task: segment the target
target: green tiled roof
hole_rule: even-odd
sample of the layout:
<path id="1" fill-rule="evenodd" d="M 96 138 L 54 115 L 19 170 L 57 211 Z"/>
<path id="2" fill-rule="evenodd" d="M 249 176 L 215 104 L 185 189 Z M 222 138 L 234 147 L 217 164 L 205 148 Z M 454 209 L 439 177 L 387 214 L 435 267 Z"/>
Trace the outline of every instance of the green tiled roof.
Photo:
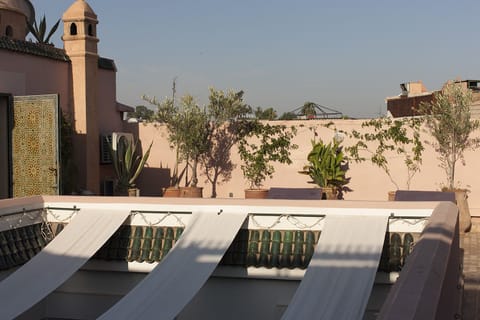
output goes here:
<path id="1" fill-rule="evenodd" d="M 4 270 L 24 264 L 26 262 L 45 247 L 49 239 L 45 239 L 42 234 L 42 227 L 40 223 L 28 226 L 0 232 L 0 270 Z"/>
<path id="2" fill-rule="evenodd" d="M 221 264 L 226 265 L 234 265 L 248 267 L 285 268 L 291 269 L 296 268 L 305 269 L 308 265 L 312 257 L 320 235 L 320 231 L 280 230 L 249 230 L 241 229 L 232 244 L 222 259 Z"/>
<path id="3" fill-rule="evenodd" d="M 246 267 L 287 268 L 292 269 L 296 268 L 305 269 L 313 256 L 314 250 L 320 236 L 320 231 L 282 230 L 251 230 L 241 229 L 237 235 L 221 261 L 220 265 L 226 265 Z M 183 228 L 135 226 L 122 226 L 112 237 L 97 253 L 94 258 L 100 259 L 145 262 L 149 263 L 161 261 L 170 250 L 183 232 Z M 401 270 L 407 257 L 411 250 L 414 242 L 419 237 L 409 233 L 387 233 L 378 270 L 388 272 Z"/>
<path id="4" fill-rule="evenodd" d="M 114 60 L 106 58 L 100 57 L 99 56 L 98 62 L 98 66 L 99 68 L 108 70 L 117 71 L 116 66 Z"/>
<path id="5" fill-rule="evenodd" d="M 292 269 L 297 268 L 306 269 L 313 255 L 314 249 L 320 236 L 320 231 L 282 230 L 251 230 L 241 229 L 219 264 L 232 266 L 247 267 L 284 268 Z M 95 255 L 95 259 L 144 262 L 148 263 L 159 262 L 165 257 L 179 239 L 184 229 L 180 227 L 167 227 L 133 226 L 125 225 L 120 228 Z M 21 265 L 29 260 L 44 247 L 51 239 L 44 239 L 41 223 L 20 228 L 0 232 L 0 271 Z M 378 269 L 385 272 L 397 271 L 401 270 L 419 235 L 408 233 L 387 233 Z M 64 229 L 64 224 L 51 224 L 52 235 L 56 235 Z"/>
<path id="6" fill-rule="evenodd" d="M 0 37 L 0 49 L 3 49 L 11 51 L 16 52 L 38 56 L 44 57 L 57 60 L 64 61 L 70 61 L 68 56 L 63 49 L 56 48 L 50 45 L 44 45 L 31 42 L 13 39 L 6 37 Z"/>
<path id="7" fill-rule="evenodd" d="M 111 260 L 121 260 L 131 262 L 147 262 L 149 263 L 161 261 L 171 249 L 182 233 L 184 229 L 179 227 L 160 227 L 138 226 L 122 226 L 107 242 L 96 254 L 93 258 Z"/>
<path id="8" fill-rule="evenodd" d="M 15 52 L 32 55 L 39 56 L 61 61 L 70 61 L 69 57 L 64 50 L 50 45 L 39 44 L 33 42 L 14 39 L 7 37 L 0 37 L 0 50 L 3 49 Z M 114 60 L 107 58 L 99 57 L 98 62 L 98 67 L 102 69 L 117 71 L 116 66 Z"/>

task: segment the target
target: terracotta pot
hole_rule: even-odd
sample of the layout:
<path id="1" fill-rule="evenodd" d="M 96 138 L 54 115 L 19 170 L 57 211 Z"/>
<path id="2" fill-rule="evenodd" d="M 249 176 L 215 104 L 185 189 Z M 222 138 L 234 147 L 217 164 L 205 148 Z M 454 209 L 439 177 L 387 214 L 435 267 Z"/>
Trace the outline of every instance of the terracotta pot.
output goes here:
<path id="1" fill-rule="evenodd" d="M 180 197 L 180 188 L 174 187 L 168 187 L 163 190 L 163 197 Z"/>
<path id="2" fill-rule="evenodd" d="M 395 199 L 396 191 L 389 191 L 388 194 L 388 201 L 395 201 Z"/>
<path id="3" fill-rule="evenodd" d="M 203 196 L 203 188 L 201 187 L 180 187 L 180 197 L 195 198 L 202 198 Z"/>
<path id="4" fill-rule="evenodd" d="M 140 189 L 136 188 L 129 188 L 128 191 L 128 196 L 131 197 L 139 197 L 140 195 Z"/>
<path id="5" fill-rule="evenodd" d="M 336 200 L 338 199 L 337 195 L 338 195 L 337 189 L 334 187 L 322 187 L 322 199 L 327 200 Z"/>
<path id="6" fill-rule="evenodd" d="M 268 189 L 246 189 L 245 192 L 245 198 L 248 199 L 266 199 L 268 196 Z"/>

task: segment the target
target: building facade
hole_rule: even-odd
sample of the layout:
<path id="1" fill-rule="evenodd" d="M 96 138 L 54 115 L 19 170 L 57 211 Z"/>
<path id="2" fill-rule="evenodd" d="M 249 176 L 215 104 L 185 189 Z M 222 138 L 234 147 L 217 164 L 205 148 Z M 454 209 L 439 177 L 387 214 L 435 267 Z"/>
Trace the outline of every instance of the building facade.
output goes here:
<path id="1" fill-rule="evenodd" d="M 402 117 L 420 115 L 418 110 L 422 103 L 429 103 L 433 101 L 435 93 L 441 92 L 443 88 L 438 90 L 430 91 L 427 90 L 422 81 L 414 81 L 400 84 L 401 92 L 399 95 L 386 98 L 387 108 L 387 112 L 394 117 Z M 455 82 L 472 91 L 473 102 L 470 108 L 473 118 L 480 118 L 480 80 L 456 80 Z"/>
<path id="2" fill-rule="evenodd" d="M 113 173 L 108 161 L 102 161 L 102 142 L 110 133 L 129 131 L 135 133 L 135 127 L 124 122 L 124 113 L 134 109 L 116 102 L 116 67 L 113 60 L 101 57 L 98 52 L 97 16 L 86 1 L 76 0 L 63 15 L 63 49 L 47 44 L 40 44 L 25 40 L 28 30 L 26 21 L 33 21 L 35 14 L 32 4 L 26 0 L 0 0 L 0 170 L 0 198 L 37 194 L 83 192 L 102 194 L 104 181 L 112 181 Z M 49 153 L 57 153 L 52 159 L 43 159 Z M 21 124 L 27 126 L 30 130 L 22 130 Z M 44 124 L 51 117 L 52 124 Z M 70 133 L 61 129 L 72 128 Z M 38 152 L 20 151 L 25 150 L 38 150 Z"/>

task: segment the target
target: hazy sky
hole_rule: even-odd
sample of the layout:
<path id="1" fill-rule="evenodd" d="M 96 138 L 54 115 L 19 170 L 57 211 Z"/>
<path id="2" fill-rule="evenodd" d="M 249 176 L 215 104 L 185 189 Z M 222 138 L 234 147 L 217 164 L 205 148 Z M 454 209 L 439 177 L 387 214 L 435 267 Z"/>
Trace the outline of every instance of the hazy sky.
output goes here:
<path id="1" fill-rule="evenodd" d="M 376 0 L 295 0 L 195 0 L 147 0 L 125 1 L 87 0 L 98 16 L 99 52 L 101 56 L 114 59 L 117 66 L 117 101 L 134 106 L 145 103 L 139 98 L 144 94 L 161 98 L 172 94 L 172 80 L 177 77 L 177 94 L 191 93 L 203 104 L 207 102 L 208 88 L 245 90 L 245 101 L 254 107 L 274 107 L 280 114 L 294 109 L 310 101 L 336 109 L 351 117 L 370 117 L 386 111 L 385 97 L 400 94 L 399 83 L 421 79 L 428 89 L 438 89 L 447 79 L 480 79 L 480 0 L 430 0 L 404 1 Z M 52 26 L 74 0 L 32 0 L 36 10 L 37 19 L 46 13 L 48 26 Z M 62 47 L 60 38 L 63 31 L 61 26 L 53 37 L 56 45 Z"/>

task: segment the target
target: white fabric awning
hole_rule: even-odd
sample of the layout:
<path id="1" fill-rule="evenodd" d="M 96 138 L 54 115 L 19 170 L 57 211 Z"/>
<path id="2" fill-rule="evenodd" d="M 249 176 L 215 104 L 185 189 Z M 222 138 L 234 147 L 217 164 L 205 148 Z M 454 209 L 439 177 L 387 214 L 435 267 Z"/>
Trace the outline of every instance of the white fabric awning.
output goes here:
<path id="1" fill-rule="evenodd" d="M 372 289 L 382 250 L 389 216 L 341 215 L 328 215 L 314 254 L 305 275 L 298 288 L 282 319 L 362 319 Z"/>
<path id="2" fill-rule="evenodd" d="M 24 265 L 0 283 L 0 299 L 1 303 L 0 314 L 0 319 L 12 319 L 20 315 L 39 302 L 63 283 L 94 255 L 122 224 L 129 215 L 131 211 L 99 210 L 87 210 L 81 209 L 66 227 L 40 252 Z"/>
<path id="3" fill-rule="evenodd" d="M 104 320 L 109 319 L 115 320 L 150 319 L 172 319 L 179 314 L 182 310 L 201 288 L 215 269 L 238 232 L 247 216 L 247 212 L 199 212 L 193 214 L 189 223 L 178 242 L 161 263 L 153 270 L 133 289 L 116 304 L 99 318 Z"/>

